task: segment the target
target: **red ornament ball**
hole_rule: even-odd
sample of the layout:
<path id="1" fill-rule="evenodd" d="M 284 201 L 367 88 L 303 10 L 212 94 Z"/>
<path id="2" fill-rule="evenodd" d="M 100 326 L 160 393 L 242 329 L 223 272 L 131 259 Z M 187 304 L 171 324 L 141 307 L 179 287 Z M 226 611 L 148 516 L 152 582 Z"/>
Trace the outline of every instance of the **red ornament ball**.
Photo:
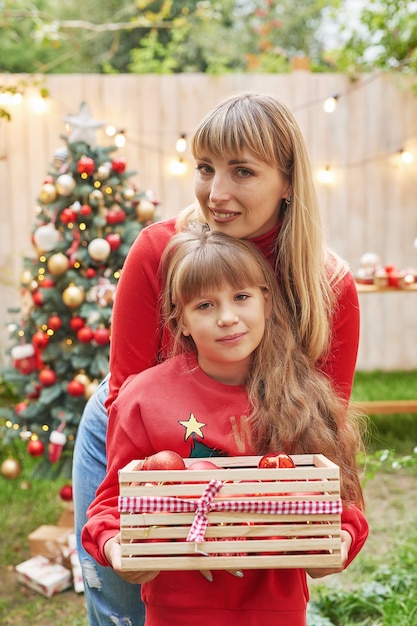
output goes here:
<path id="1" fill-rule="evenodd" d="M 109 209 L 106 215 L 106 220 L 107 224 L 112 225 L 118 224 L 119 223 L 123 223 L 126 219 L 126 213 L 120 208 L 116 208 L 112 209 Z"/>
<path id="2" fill-rule="evenodd" d="M 82 396 L 83 395 L 85 391 L 85 386 L 77 380 L 73 380 L 69 382 L 67 386 L 67 390 L 68 394 L 74 397 Z"/>
<path id="3" fill-rule="evenodd" d="M 120 157 L 112 160 L 111 165 L 113 171 L 120 174 L 125 172 L 126 168 L 126 159 Z"/>
<path id="4" fill-rule="evenodd" d="M 105 237 L 106 240 L 109 244 L 112 251 L 115 251 L 120 247 L 121 243 L 121 238 L 119 234 L 117 233 L 111 233 Z"/>
<path id="5" fill-rule="evenodd" d="M 56 383 L 57 379 L 56 373 L 52 369 L 48 368 L 43 368 L 40 372 L 38 377 L 40 382 L 43 386 L 50 386 Z"/>
<path id="6" fill-rule="evenodd" d="M 32 295 L 32 297 L 33 301 L 36 306 L 42 306 L 44 303 L 44 299 L 43 295 L 41 291 L 35 291 Z"/>
<path id="7" fill-rule="evenodd" d="M 42 441 L 38 439 L 31 439 L 28 443 L 26 449 L 28 453 L 29 454 L 34 457 L 39 457 L 43 455 L 44 451 L 44 445 Z"/>
<path id="8" fill-rule="evenodd" d="M 62 500 L 65 501 L 72 501 L 73 499 L 73 490 L 71 485 L 67 484 L 60 489 L 60 490 L 59 494 Z"/>
<path id="9" fill-rule="evenodd" d="M 83 174 L 90 176 L 94 173 L 95 169 L 95 163 L 93 159 L 89 157 L 85 156 L 82 156 L 77 163 L 77 169 L 78 173 Z"/>
<path id="10" fill-rule="evenodd" d="M 47 323 L 49 328 L 55 331 L 59 330 L 62 326 L 62 319 L 57 315 L 53 315 L 48 318 L 48 319 Z"/>
<path id="11" fill-rule="evenodd" d="M 87 204 L 83 204 L 85 205 L 81 205 L 79 212 L 81 216 L 87 217 L 91 214 L 93 210 L 91 206 Z"/>
<path id="12" fill-rule="evenodd" d="M 96 269 L 89 267 L 85 272 L 85 274 L 86 278 L 91 279 L 96 277 L 97 273 Z"/>
<path id="13" fill-rule="evenodd" d="M 49 336 L 45 333 L 41 331 L 37 331 L 33 336 L 32 339 L 32 343 L 35 347 L 42 348 L 40 349 L 45 348 L 48 344 L 49 340 Z"/>
<path id="14" fill-rule="evenodd" d="M 70 327 L 73 331 L 77 331 L 84 326 L 85 322 L 84 319 L 78 316 L 73 316 L 75 317 L 72 317 L 69 323 Z"/>
<path id="15" fill-rule="evenodd" d="M 93 339 L 94 335 L 93 331 L 90 327 L 86 326 L 81 327 L 77 332 L 77 340 L 81 342 L 82 343 L 88 343 Z"/>
<path id="16" fill-rule="evenodd" d="M 98 328 L 94 333 L 94 341 L 99 345 L 105 345 L 109 343 L 110 339 L 110 330 L 104 327 L 102 328 Z"/>
<path id="17" fill-rule="evenodd" d="M 61 222 L 65 224 L 68 224 L 76 221 L 77 219 L 77 214 L 75 210 L 70 208 L 64 208 L 61 213 L 60 218 Z"/>
<path id="18" fill-rule="evenodd" d="M 18 415 L 26 410 L 27 406 L 27 403 L 24 401 L 20 401 L 22 402 L 17 403 L 14 408 L 15 413 Z"/>

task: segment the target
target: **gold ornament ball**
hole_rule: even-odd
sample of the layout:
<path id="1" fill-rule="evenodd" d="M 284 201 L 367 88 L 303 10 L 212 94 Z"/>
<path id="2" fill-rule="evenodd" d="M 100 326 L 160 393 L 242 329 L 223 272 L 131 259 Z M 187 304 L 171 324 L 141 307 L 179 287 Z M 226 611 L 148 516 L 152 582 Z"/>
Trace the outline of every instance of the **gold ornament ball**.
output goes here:
<path id="1" fill-rule="evenodd" d="M 100 180 L 105 180 L 110 176 L 111 170 L 111 163 L 107 162 L 104 163 L 98 167 L 97 172 L 97 178 Z"/>
<path id="2" fill-rule="evenodd" d="M 102 238 L 95 238 L 89 243 L 88 248 L 88 254 L 93 260 L 101 262 L 105 261 L 109 257 L 111 250 L 110 243 L 109 245 L 108 241 Z"/>
<path id="3" fill-rule="evenodd" d="M 68 257 L 63 253 L 59 252 L 54 254 L 48 259 L 47 266 L 49 273 L 54 276 L 60 276 L 64 274 L 68 269 L 70 263 Z"/>
<path id="4" fill-rule="evenodd" d="M 30 271 L 31 270 L 24 270 L 24 271 L 21 276 L 20 283 L 21 281 L 21 285 L 28 286 L 30 283 L 32 279 L 32 275 Z"/>
<path id="5" fill-rule="evenodd" d="M 82 304 L 84 300 L 85 296 L 84 290 L 80 287 L 73 284 L 71 284 L 62 292 L 62 299 L 65 305 L 71 308 L 76 308 Z"/>
<path id="6" fill-rule="evenodd" d="M 145 222 L 154 219 L 155 208 L 154 204 L 148 200 L 144 199 L 146 200 L 141 200 L 139 204 L 136 209 L 136 214 L 139 221 Z"/>
<path id="7" fill-rule="evenodd" d="M 56 180 L 55 186 L 58 193 L 62 196 L 70 196 L 76 186 L 76 182 L 71 174 L 61 174 Z"/>
<path id="8" fill-rule="evenodd" d="M 131 188 L 124 188 L 122 192 L 122 196 L 124 200 L 129 201 L 133 200 L 133 199 L 135 196 L 135 190 Z"/>
<path id="9" fill-rule="evenodd" d="M 78 374 L 74 376 L 74 380 L 78 381 L 79 382 L 85 387 L 91 382 L 91 379 L 82 371 L 83 372 L 79 372 Z"/>
<path id="10" fill-rule="evenodd" d="M 54 184 L 50 183 L 46 183 L 42 185 L 39 196 L 39 200 L 44 204 L 48 204 L 54 202 L 57 196 L 57 190 Z"/>
<path id="11" fill-rule="evenodd" d="M 12 458 L 7 458 L 1 465 L 0 471 L 2 476 L 7 479 L 13 480 L 19 477 L 21 473 L 22 469 L 21 464 L 16 459 Z"/>
<path id="12" fill-rule="evenodd" d="M 98 189 L 94 189 L 89 195 L 89 200 L 92 205 L 95 206 L 98 204 L 100 205 L 103 201 L 103 192 Z"/>

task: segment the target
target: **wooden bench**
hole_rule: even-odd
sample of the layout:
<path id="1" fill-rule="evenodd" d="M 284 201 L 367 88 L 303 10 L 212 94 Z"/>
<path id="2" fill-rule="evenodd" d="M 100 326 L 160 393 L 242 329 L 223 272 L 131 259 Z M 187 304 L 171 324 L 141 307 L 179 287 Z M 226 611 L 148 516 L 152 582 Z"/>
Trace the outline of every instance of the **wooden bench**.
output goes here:
<path id="1" fill-rule="evenodd" d="M 368 415 L 387 414 L 413 413 L 417 413 L 417 400 L 403 400 L 381 401 L 370 401 L 352 402 L 352 406 L 356 409 Z"/>

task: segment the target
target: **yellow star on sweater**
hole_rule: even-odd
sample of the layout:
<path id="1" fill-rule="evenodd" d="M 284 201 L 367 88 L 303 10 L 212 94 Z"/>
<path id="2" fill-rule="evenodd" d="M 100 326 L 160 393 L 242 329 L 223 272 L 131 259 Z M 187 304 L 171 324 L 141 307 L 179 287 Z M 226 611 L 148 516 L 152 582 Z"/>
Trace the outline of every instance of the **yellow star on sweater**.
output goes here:
<path id="1" fill-rule="evenodd" d="M 186 430 L 184 442 L 193 434 L 197 435 L 202 438 L 205 438 L 202 432 L 202 428 L 207 425 L 202 422 L 198 422 L 195 417 L 193 413 L 191 413 L 188 421 L 178 421 Z"/>

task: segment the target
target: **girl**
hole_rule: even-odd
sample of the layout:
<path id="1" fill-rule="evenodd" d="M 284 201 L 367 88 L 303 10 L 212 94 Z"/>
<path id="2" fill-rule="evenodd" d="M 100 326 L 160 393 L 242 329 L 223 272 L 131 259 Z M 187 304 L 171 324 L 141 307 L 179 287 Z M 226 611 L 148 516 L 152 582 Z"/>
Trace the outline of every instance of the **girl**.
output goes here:
<path id="1" fill-rule="evenodd" d="M 341 496 L 344 501 L 342 559 L 345 567 L 360 550 L 367 536 L 367 524 L 360 509 L 363 503 L 355 458 L 361 444 L 357 424 L 331 386 L 327 378 L 314 367 L 304 350 L 298 344 L 292 326 L 290 308 L 278 288 L 274 272 L 263 256 L 249 243 L 197 225 L 173 238 L 165 251 L 162 261 L 164 280 L 163 314 L 173 337 L 174 358 L 127 379 L 112 406 L 110 417 L 116 425 L 107 444 L 108 472 L 89 511 L 89 520 L 83 531 L 84 548 L 103 566 L 110 565 L 129 582 L 143 583 L 142 595 L 146 608 L 146 626 L 161 626 L 168 623 L 232 626 L 240 624 L 261 626 L 267 621 L 278 626 L 305 626 L 308 595 L 305 572 L 301 570 L 248 570 L 242 580 L 222 571 L 213 572 L 213 580 L 210 584 L 197 572 L 120 572 L 119 516 L 117 512 L 118 470 L 132 459 L 143 458 L 167 447 L 185 457 L 219 455 L 249 455 L 277 451 L 294 454 L 321 452 L 341 466 Z"/>
<path id="2" fill-rule="evenodd" d="M 309 161 L 302 133 L 294 117 L 287 107 L 270 95 L 241 93 L 221 101 L 202 121 L 193 137 L 192 150 L 196 164 L 194 190 L 197 201 L 178 217 L 156 223 L 143 230 L 132 246 L 123 268 L 113 311 L 110 365 L 111 376 L 105 379 L 88 402 L 78 429 L 74 452 L 73 483 L 77 547 L 83 572 L 89 626 L 100 626 L 115 620 L 137 626 L 143 625 L 143 611 L 137 601 L 138 589 L 122 581 L 111 568 L 99 566 L 84 550 L 80 541 L 81 530 L 86 520 L 86 512 L 106 471 L 105 441 L 113 439 L 113 428 L 118 428 L 117 418 L 108 420 L 108 414 L 121 386 L 128 376 L 155 365 L 166 358 L 171 340 L 168 332 L 164 332 L 158 306 L 162 287 L 158 269 L 163 251 L 174 234 L 196 220 L 233 237 L 252 241 L 272 266 L 291 317 L 290 322 L 295 340 L 313 365 L 328 377 L 334 389 L 347 404 L 350 397 L 357 355 L 359 335 L 359 315 L 358 298 L 353 278 L 346 265 L 324 245 L 318 205 Z"/>

